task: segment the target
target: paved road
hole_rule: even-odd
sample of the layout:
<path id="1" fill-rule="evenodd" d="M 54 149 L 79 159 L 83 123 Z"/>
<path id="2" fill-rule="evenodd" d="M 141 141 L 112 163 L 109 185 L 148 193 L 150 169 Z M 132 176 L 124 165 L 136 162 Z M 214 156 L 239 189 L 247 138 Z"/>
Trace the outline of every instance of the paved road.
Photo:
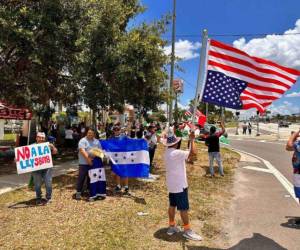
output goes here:
<path id="1" fill-rule="evenodd" d="M 268 161 L 278 170 L 292 183 L 292 169 L 291 162 L 292 152 L 285 151 L 285 142 L 269 142 L 257 140 L 245 140 L 231 139 L 231 146 L 239 149 L 256 155 Z"/>
<path id="2" fill-rule="evenodd" d="M 285 249 L 292 250 L 300 250 L 300 238 L 299 240 L 300 227 L 295 227 L 293 223 L 294 219 L 299 217 L 300 212 L 299 206 L 281 183 L 275 176 L 273 171 L 264 162 L 259 159 L 247 155 L 242 158 L 236 171 L 233 192 L 234 195 L 230 209 L 228 211 L 228 221 L 225 227 L 225 231 L 228 232 L 229 244 L 228 249 L 237 250 L 281 250 Z M 254 154 L 268 161 L 283 175 L 292 183 L 291 164 L 291 152 L 285 151 L 285 142 L 267 142 L 250 139 L 245 139 L 241 140 L 231 139 L 231 146 L 238 149 Z"/>

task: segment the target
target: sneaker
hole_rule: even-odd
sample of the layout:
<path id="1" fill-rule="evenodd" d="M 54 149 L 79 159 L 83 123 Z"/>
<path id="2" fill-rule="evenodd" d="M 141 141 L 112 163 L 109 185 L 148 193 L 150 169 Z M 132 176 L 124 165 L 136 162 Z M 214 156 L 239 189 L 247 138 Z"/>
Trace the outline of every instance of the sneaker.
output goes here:
<path id="1" fill-rule="evenodd" d="M 106 195 L 99 195 L 98 194 L 97 199 L 102 200 L 106 199 Z"/>
<path id="2" fill-rule="evenodd" d="M 90 202 L 94 202 L 95 200 L 95 198 L 91 197 L 89 197 L 88 201 Z"/>
<path id="3" fill-rule="evenodd" d="M 201 241 L 202 239 L 202 237 L 195 232 L 190 229 L 185 231 L 184 230 L 183 236 L 188 239 L 196 241 Z"/>
<path id="4" fill-rule="evenodd" d="M 51 199 L 46 199 L 46 204 L 51 204 L 52 203 L 52 199 L 50 198 Z"/>
<path id="5" fill-rule="evenodd" d="M 174 226 L 170 226 L 167 231 L 167 234 L 170 236 L 176 233 L 182 232 L 181 231 L 178 227 Z"/>
<path id="6" fill-rule="evenodd" d="M 42 199 L 41 198 L 37 198 L 36 201 L 36 205 L 42 205 Z"/>
<path id="7" fill-rule="evenodd" d="M 81 193 L 79 192 L 78 191 L 75 195 L 75 199 L 77 200 L 81 200 Z"/>
<path id="8" fill-rule="evenodd" d="M 121 187 L 118 185 L 117 185 L 114 190 L 116 192 L 120 192 L 121 191 Z"/>
<path id="9" fill-rule="evenodd" d="M 124 189 L 124 193 L 127 194 L 129 194 L 129 187 L 126 186 Z"/>

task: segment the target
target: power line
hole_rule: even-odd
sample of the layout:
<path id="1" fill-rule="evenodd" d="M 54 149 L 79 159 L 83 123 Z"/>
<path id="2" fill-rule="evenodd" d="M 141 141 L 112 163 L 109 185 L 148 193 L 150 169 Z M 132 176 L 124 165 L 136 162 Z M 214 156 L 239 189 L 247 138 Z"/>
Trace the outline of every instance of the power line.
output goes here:
<path id="1" fill-rule="evenodd" d="M 210 37 L 248 37 L 265 36 L 271 35 L 282 36 L 287 36 L 300 35 L 300 32 L 296 32 L 298 33 L 290 33 L 280 34 L 276 33 L 270 34 L 265 33 L 257 34 L 251 34 L 247 33 L 243 34 L 210 34 Z M 178 37 L 189 37 L 194 38 L 192 37 L 199 38 L 202 36 L 199 34 L 179 34 L 175 36 Z M 168 35 L 163 35 L 163 37 L 171 37 Z"/>

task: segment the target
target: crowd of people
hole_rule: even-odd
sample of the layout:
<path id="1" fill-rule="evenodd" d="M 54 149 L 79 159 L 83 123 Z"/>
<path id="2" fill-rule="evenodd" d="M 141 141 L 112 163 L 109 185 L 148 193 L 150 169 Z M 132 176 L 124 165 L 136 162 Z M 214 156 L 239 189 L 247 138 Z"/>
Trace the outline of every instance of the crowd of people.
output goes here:
<path id="1" fill-rule="evenodd" d="M 125 137 L 141 139 L 142 138 L 146 140 L 148 145 L 150 164 L 150 172 L 152 172 L 155 166 L 153 161 L 157 145 L 160 141 L 166 148 L 164 158 L 164 162 L 166 169 L 166 183 L 169 194 L 169 206 L 168 210 L 169 218 L 169 227 L 167 233 L 169 236 L 180 231 L 175 224 L 175 214 L 176 208 L 180 213 L 184 230 L 183 236 L 192 240 L 201 240 L 201 237 L 191 229 L 188 212 L 189 209 L 188 186 L 185 161 L 190 161 L 196 155 L 196 150 L 194 142 L 195 138 L 195 127 L 191 127 L 189 134 L 188 150 L 181 150 L 181 139 L 185 128 L 187 124 L 182 123 L 180 124 L 174 123 L 172 127 L 163 127 L 158 123 L 153 123 L 146 127 L 133 122 L 128 129 L 122 128 L 120 123 L 111 124 L 107 124 L 104 129 L 106 133 L 106 139 L 121 139 Z M 89 201 L 95 201 L 97 198 L 104 199 L 106 195 L 105 186 L 100 193 L 95 193 L 90 186 L 92 183 L 90 173 L 93 166 L 93 157 L 90 150 L 97 148 L 101 149 L 101 145 L 98 140 L 99 136 L 99 131 L 85 127 L 82 123 L 80 131 L 81 138 L 78 142 L 78 156 L 79 168 L 76 188 L 75 199 L 81 200 L 84 189 L 84 184 L 86 181 L 89 191 Z M 205 139 L 205 144 L 208 148 L 210 176 L 214 178 L 213 160 L 217 161 L 220 177 L 224 175 L 220 152 L 219 138 L 225 131 L 224 124 L 220 122 L 221 131 L 217 131 L 215 126 L 211 127 L 208 135 L 199 134 L 199 138 Z M 46 188 L 46 203 L 51 202 L 52 196 L 52 169 L 46 169 L 33 172 L 33 177 L 36 194 L 36 200 L 37 204 L 42 204 L 42 199 L 41 185 L 44 180 Z M 129 194 L 128 178 L 123 178 L 112 172 L 114 181 L 114 191 Z M 74 142 L 74 130 L 69 126 L 65 129 L 66 145 L 72 146 Z M 42 143 L 46 141 L 47 136 L 45 132 L 38 132 L 36 138 L 36 143 Z M 52 154 L 57 154 L 57 149 L 53 144 L 49 144 Z M 98 170 L 103 171 L 102 175 L 105 182 L 105 168 Z M 55 136 L 55 132 L 49 132 L 50 136 Z M 53 126 L 51 130 L 55 130 Z"/>

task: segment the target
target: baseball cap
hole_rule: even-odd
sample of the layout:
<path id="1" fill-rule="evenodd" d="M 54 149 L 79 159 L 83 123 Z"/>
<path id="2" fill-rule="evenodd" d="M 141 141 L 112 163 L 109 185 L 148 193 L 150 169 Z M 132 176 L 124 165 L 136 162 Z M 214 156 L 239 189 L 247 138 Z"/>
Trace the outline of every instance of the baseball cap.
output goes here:
<path id="1" fill-rule="evenodd" d="M 45 138 L 46 136 L 44 132 L 38 132 L 37 135 L 37 137 L 40 137 Z"/>

